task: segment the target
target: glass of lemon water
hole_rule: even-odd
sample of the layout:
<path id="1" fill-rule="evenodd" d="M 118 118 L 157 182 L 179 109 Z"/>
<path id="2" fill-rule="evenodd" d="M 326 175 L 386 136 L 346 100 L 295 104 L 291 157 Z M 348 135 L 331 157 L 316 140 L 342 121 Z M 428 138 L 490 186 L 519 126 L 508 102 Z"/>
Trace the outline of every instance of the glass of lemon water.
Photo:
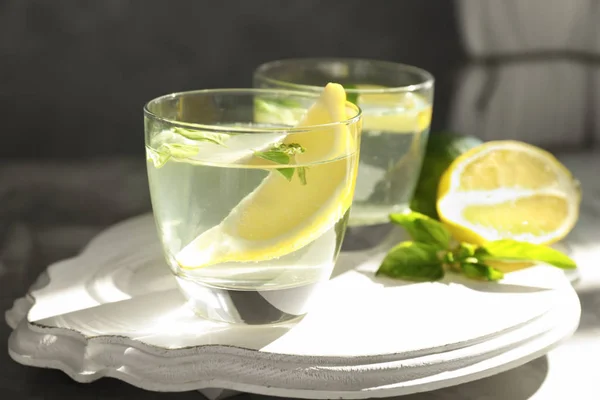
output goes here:
<path id="1" fill-rule="evenodd" d="M 432 106 L 434 91 L 434 79 L 430 73 L 417 67 L 379 60 L 332 58 L 311 58 L 272 61 L 258 67 L 254 73 L 254 87 L 290 89 L 317 93 L 325 83 L 332 81 L 342 83 L 348 94 L 348 98 L 363 110 L 363 128 L 357 184 L 349 222 L 350 226 L 368 226 L 388 223 L 388 214 L 404 211 L 408 208 L 416 186 L 427 142 L 432 114 Z M 290 104 L 282 104 L 282 108 L 289 108 Z"/>
<path id="2" fill-rule="evenodd" d="M 317 94 L 282 90 L 230 89 L 202 90 L 170 94 L 152 100 L 144 107 L 146 158 L 153 213 L 166 260 L 183 293 L 198 314 L 209 319 L 232 323 L 261 324 L 283 322 L 303 315 L 307 312 L 313 292 L 328 280 L 339 252 L 345 231 L 357 175 L 361 120 L 360 108 L 346 100 L 343 88 L 333 83 Z M 279 108 L 281 104 L 295 104 L 292 111 Z"/>

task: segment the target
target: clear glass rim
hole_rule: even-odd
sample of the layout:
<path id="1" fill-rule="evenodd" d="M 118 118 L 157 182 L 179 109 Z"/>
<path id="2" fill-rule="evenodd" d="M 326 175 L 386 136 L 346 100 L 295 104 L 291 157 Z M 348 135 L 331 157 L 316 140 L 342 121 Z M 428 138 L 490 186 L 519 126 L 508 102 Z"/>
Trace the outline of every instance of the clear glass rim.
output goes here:
<path id="1" fill-rule="evenodd" d="M 292 58 L 275 60 L 264 63 L 255 68 L 254 77 L 275 85 L 297 90 L 310 91 L 317 91 L 319 86 L 294 83 L 288 81 L 271 78 L 267 72 L 274 67 L 289 65 L 293 65 L 299 63 L 326 63 L 339 62 L 343 63 L 360 62 L 366 62 L 380 65 L 381 66 L 397 68 L 409 72 L 415 73 L 423 78 L 422 82 L 404 86 L 399 86 L 374 89 L 354 89 L 350 88 L 346 89 L 347 93 L 358 94 L 384 94 L 412 92 L 425 89 L 431 89 L 436 81 L 431 73 L 421 68 L 406 64 L 389 61 L 375 59 L 363 58 L 326 57 L 324 58 Z"/>
<path id="2" fill-rule="evenodd" d="M 298 133 L 350 125 L 355 124 L 362 118 L 362 111 L 360 107 L 351 102 L 346 101 L 346 107 L 355 110 L 356 114 L 352 117 L 345 120 L 325 124 L 305 126 L 300 128 L 292 127 L 258 127 L 254 128 L 246 127 L 234 127 L 178 121 L 158 115 L 148 109 L 151 105 L 167 99 L 171 99 L 188 95 L 255 95 L 259 94 L 309 98 L 315 100 L 319 98 L 319 93 L 309 93 L 302 91 L 296 91 L 280 89 L 232 88 L 230 89 L 205 89 L 175 92 L 157 97 L 147 102 L 143 108 L 145 116 L 151 119 L 163 122 L 173 126 L 185 128 L 192 128 L 205 131 L 222 132 L 226 132 L 240 134 L 248 133 L 249 134 L 279 132 L 285 131 L 288 133 Z"/>

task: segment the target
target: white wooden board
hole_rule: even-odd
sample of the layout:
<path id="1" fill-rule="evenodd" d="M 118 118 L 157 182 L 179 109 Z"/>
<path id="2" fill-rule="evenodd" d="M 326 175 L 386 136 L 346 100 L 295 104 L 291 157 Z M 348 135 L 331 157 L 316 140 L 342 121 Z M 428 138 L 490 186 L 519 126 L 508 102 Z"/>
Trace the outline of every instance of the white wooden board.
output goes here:
<path id="1" fill-rule="evenodd" d="M 381 252 L 349 252 L 341 256 L 334 276 L 315 300 L 313 310 L 299 322 L 267 326 L 242 326 L 211 322 L 196 317 L 188 308 L 163 260 L 151 216 L 144 215 L 121 223 L 96 237 L 80 256 L 51 265 L 25 298 L 19 299 L 6 315 L 8 323 L 15 329 L 9 341 L 9 352 L 16 361 L 27 365 L 61 369 L 77 381 L 89 382 L 104 376 L 111 376 L 149 390 L 172 391 L 219 388 L 290 397 L 327 398 L 361 398 L 389 396 L 431 390 L 488 376 L 522 364 L 545 353 L 563 339 L 571 335 L 579 323 L 580 310 L 578 298 L 562 271 L 542 266 L 510 274 L 502 283 L 473 282 L 451 274 L 441 282 L 416 284 L 373 276 L 382 256 Z"/>

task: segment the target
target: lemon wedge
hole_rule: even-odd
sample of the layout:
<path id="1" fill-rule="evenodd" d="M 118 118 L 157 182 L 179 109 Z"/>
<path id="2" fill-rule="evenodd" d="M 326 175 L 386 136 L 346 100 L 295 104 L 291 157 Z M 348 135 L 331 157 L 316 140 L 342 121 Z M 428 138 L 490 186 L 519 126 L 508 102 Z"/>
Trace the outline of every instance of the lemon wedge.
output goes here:
<path id="1" fill-rule="evenodd" d="M 550 153 L 526 143 L 508 140 L 488 142 L 471 149 L 454 160 L 442 176 L 438 188 L 437 210 L 441 220 L 446 223 L 458 240 L 479 244 L 489 240 L 510 239 L 539 244 L 552 244 L 566 236 L 572 229 L 578 218 L 581 195 L 579 184 L 567 169 Z"/>
<path id="2" fill-rule="evenodd" d="M 183 248 L 174 258 L 183 269 L 194 269 L 227 262 L 253 262 L 274 259 L 298 250 L 320 237 L 342 218 L 351 205 L 356 177 L 357 133 L 344 124 L 335 124 L 317 129 L 309 127 L 307 131 L 289 134 L 282 140 L 284 144 L 298 143 L 305 149 L 304 153 L 296 155 L 296 165 L 307 166 L 305 185 L 298 178 L 289 181 L 273 169 L 257 188 L 243 199 L 220 224 L 205 231 Z M 300 128 L 333 123 L 347 120 L 346 95 L 342 85 L 330 83 L 326 86 L 318 99 L 310 108 L 296 127 Z M 250 165 L 258 163 L 264 164 L 264 159 L 257 162 L 249 161 Z"/>
<path id="3" fill-rule="evenodd" d="M 366 131 L 384 131 L 387 133 L 407 133 L 422 132 L 430 127 L 432 116 L 432 105 L 424 97 L 419 94 L 411 92 L 396 92 L 368 93 L 360 93 L 357 98 L 357 104 L 364 110 L 369 110 L 363 121 L 363 129 Z M 356 84 L 355 88 L 361 90 L 368 90 L 387 89 L 383 86 L 368 84 Z M 377 113 L 377 109 L 385 110 L 385 112 Z"/>

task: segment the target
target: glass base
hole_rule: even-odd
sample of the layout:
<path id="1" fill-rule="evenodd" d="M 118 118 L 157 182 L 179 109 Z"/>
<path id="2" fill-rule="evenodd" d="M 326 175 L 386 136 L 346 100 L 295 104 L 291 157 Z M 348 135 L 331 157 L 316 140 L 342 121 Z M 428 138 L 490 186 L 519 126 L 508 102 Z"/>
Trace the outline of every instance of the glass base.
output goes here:
<path id="1" fill-rule="evenodd" d="M 388 223 L 360 226 L 349 226 L 346 231 L 342 245 L 342 252 L 359 251 L 367 251 L 377 249 L 390 248 L 402 241 L 410 239 L 403 229 L 394 224 Z"/>
<path id="2" fill-rule="evenodd" d="M 308 311 L 310 299 L 314 296 L 314 292 L 322 286 L 322 282 L 298 287 L 271 290 L 243 290 L 211 286 L 195 281 L 176 276 L 179 287 L 193 309 L 198 315 L 212 321 L 236 324 L 255 325 L 273 324 L 291 321 L 303 317 Z"/>

